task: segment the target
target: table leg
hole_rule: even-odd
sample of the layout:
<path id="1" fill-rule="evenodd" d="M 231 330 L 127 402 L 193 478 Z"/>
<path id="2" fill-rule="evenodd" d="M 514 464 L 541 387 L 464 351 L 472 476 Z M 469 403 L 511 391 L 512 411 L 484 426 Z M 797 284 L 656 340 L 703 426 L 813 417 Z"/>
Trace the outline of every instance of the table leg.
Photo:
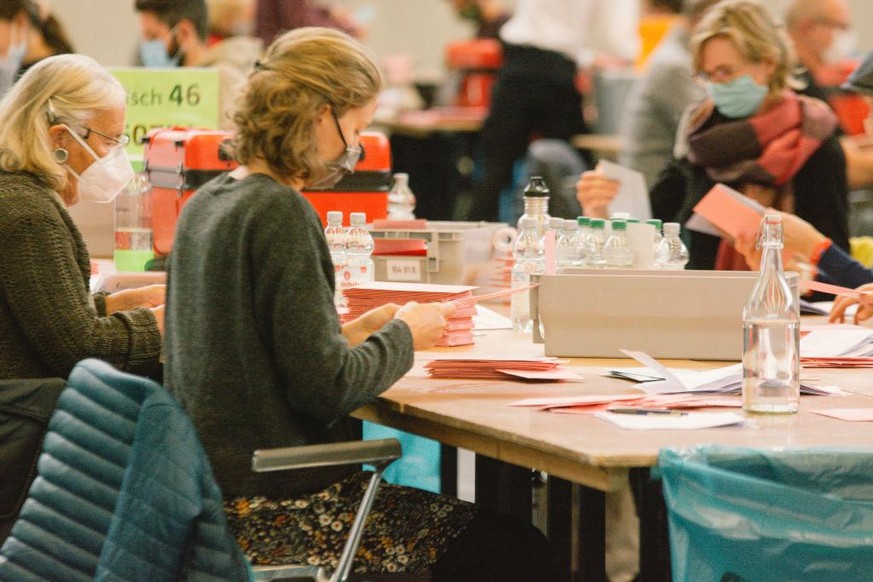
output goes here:
<path id="1" fill-rule="evenodd" d="M 574 581 L 598 581 L 606 580 L 605 559 L 605 494 L 601 491 L 579 485 L 577 491 L 577 499 L 579 514 L 578 523 L 578 569 Z"/>
<path id="2" fill-rule="evenodd" d="M 547 483 L 548 492 L 547 525 L 547 533 L 552 553 L 552 559 L 556 569 L 561 575 L 561 580 L 570 580 L 572 571 L 572 484 L 568 481 L 549 475 Z"/>
<path id="3" fill-rule="evenodd" d="M 440 449 L 440 492 L 445 495 L 449 496 L 456 497 L 458 492 L 458 453 L 457 448 L 447 445 L 441 444 Z"/>
<path id="4" fill-rule="evenodd" d="M 671 578 L 670 551 L 668 529 L 667 512 L 662 493 L 662 485 L 660 480 L 652 480 L 648 469 L 632 470 L 630 474 L 631 484 L 637 494 L 638 510 L 640 521 L 640 582 L 668 582 Z"/>
<path id="5" fill-rule="evenodd" d="M 475 474 L 475 501 L 483 507 L 518 517 L 526 521 L 532 521 L 531 470 L 506 463 L 487 457 L 476 455 Z"/>

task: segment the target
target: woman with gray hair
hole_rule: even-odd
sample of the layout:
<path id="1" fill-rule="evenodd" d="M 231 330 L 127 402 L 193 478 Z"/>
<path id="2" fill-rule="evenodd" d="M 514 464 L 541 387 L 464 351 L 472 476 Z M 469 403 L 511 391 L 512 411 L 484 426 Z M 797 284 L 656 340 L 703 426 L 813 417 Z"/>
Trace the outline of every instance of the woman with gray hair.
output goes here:
<path id="1" fill-rule="evenodd" d="M 125 92 L 120 83 L 93 59 L 80 55 L 59 55 L 42 60 L 26 72 L 0 103 L 0 235 L 0 378 L 66 377 L 76 362 L 89 357 L 100 358 L 122 369 L 143 374 L 155 372 L 159 367 L 164 289 L 160 284 L 114 294 L 89 294 L 90 259 L 84 240 L 66 209 L 81 199 L 109 203 L 134 175 L 125 150 Z"/>

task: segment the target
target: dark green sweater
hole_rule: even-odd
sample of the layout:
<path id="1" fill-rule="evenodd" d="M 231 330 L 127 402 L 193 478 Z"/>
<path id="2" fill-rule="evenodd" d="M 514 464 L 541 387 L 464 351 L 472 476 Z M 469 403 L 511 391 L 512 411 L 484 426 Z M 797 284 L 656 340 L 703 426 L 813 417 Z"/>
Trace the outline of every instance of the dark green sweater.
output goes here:
<path id="1" fill-rule="evenodd" d="M 99 358 L 127 371 L 144 374 L 153 371 L 158 363 L 161 341 L 155 318 L 148 309 L 137 309 L 102 317 L 103 303 L 98 301 L 99 314 L 89 293 L 90 260 L 85 243 L 59 196 L 32 174 L 0 172 L 0 378 L 66 377 L 77 362 L 89 357 Z"/>
<path id="2" fill-rule="evenodd" d="M 395 319 L 361 345 L 351 349 L 345 341 L 333 302 L 334 282 L 333 268 L 319 219 L 311 206 L 298 192 L 257 173 L 238 182 L 224 174 L 201 188 L 189 201 L 180 216 L 169 264 L 165 346 L 165 380 L 193 420 L 225 495 L 285 497 L 317 490 L 345 475 L 352 469 L 316 469 L 291 473 L 252 473 L 250 458 L 255 449 L 348 440 L 348 414 L 386 390 L 411 367 L 413 360 L 412 335 L 404 322 Z"/>

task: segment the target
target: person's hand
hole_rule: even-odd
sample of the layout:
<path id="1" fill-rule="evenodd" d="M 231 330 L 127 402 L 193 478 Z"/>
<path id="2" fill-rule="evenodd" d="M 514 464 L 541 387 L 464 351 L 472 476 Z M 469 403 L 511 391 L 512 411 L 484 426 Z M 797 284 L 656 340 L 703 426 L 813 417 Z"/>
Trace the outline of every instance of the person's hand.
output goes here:
<path id="1" fill-rule="evenodd" d="M 164 324 L 165 306 L 163 305 L 150 308 L 151 312 L 155 317 L 157 322 L 157 326 L 159 331 L 162 336 L 164 335 Z"/>
<path id="2" fill-rule="evenodd" d="M 783 237 L 783 243 L 785 252 L 794 255 L 799 255 L 800 259 L 807 263 L 811 263 L 812 255 L 816 248 L 828 238 L 820 232 L 808 222 L 793 214 L 782 213 Z"/>
<path id="3" fill-rule="evenodd" d="M 861 323 L 873 317 L 873 295 L 862 295 L 861 299 L 845 296 L 840 296 L 836 297 L 831 311 L 829 317 L 829 323 L 845 323 L 845 311 L 852 305 L 859 304 L 853 319 L 854 324 Z M 858 287 L 856 291 L 863 292 L 873 292 L 873 283 Z"/>
<path id="4" fill-rule="evenodd" d="M 761 252 L 756 243 L 757 239 L 756 234 L 744 232 L 737 235 L 733 241 L 733 246 L 735 250 L 743 256 L 747 264 L 751 270 L 755 271 L 760 269 Z"/>
<path id="5" fill-rule="evenodd" d="M 619 191 L 620 182 L 606 178 L 601 172 L 595 170 L 582 172 L 580 179 L 576 185 L 576 197 L 582 207 L 585 216 L 597 218 L 609 218 L 609 205 Z"/>
<path id="6" fill-rule="evenodd" d="M 105 300 L 107 314 L 111 314 L 118 311 L 124 311 L 140 307 L 156 307 L 164 304 L 166 295 L 166 285 L 160 284 L 154 284 L 136 288 L 122 290 L 107 296 Z"/>
<path id="7" fill-rule="evenodd" d="M 452 315 L 455 310 L 455 305 L 451 303 L 431 303 L 419 304 L 415 302 L 409 302 L 403 306 L 396 312 L 395 317 L 404 321 L 410 328 L 413 338 L 414 350 L 426 349 L 433 346 L 444 333 L 446 326 L 446 318 Z"/>
<path id="8" fill-rule="evenodd" d="M 342 326 L 342 332 L 351 347 L 361 344 L 373 333 L 379 330 L 394 317 L 400 306 L 396 304 L 390 303 L 373 309 L 363 314 L 354 320 L 347 323 Z"/>

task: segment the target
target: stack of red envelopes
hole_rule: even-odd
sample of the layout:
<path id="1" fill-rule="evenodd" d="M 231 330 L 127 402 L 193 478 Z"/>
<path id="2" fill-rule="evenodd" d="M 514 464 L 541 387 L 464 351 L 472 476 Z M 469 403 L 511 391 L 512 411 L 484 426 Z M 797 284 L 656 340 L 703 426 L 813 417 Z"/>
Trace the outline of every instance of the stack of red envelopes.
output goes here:
<path id="1" fill-rule="evenodd" d="M 428 362 L 424 367 L 431 377 L 438 378 L 486 379 L 506 380 L 512 377 L 519 379 L 548 381 L 561 380 L 580 380 L 581 376 L 563 367 L 564 361 L 550 357 L 523 359 L 498 358 L 494 359 L 476 359 L 472 358 L 454 359 L 438 359 Z"/>
<path id="2" fill-rule="evenodd" d="M 474 325 L 472 317 L 475 313 L 475 304 L 471 301 L 465 303 L 464 299 L 472 298 L 472 291 L 477 287 L 469 286 L 390 282 L 371 282 L 354 287 L 344 289 L 343 293 L 347 300 L 348 310 L 342 317 L 343 323 L 352 320 L 372 309 L 388 303 L 404 304 L 413 300 L 419 303 L 457 301 L 455 313 L 448 318 L 446 331 L 436 345 L 445 347 L 474 344 L 472 332 Z"/>

